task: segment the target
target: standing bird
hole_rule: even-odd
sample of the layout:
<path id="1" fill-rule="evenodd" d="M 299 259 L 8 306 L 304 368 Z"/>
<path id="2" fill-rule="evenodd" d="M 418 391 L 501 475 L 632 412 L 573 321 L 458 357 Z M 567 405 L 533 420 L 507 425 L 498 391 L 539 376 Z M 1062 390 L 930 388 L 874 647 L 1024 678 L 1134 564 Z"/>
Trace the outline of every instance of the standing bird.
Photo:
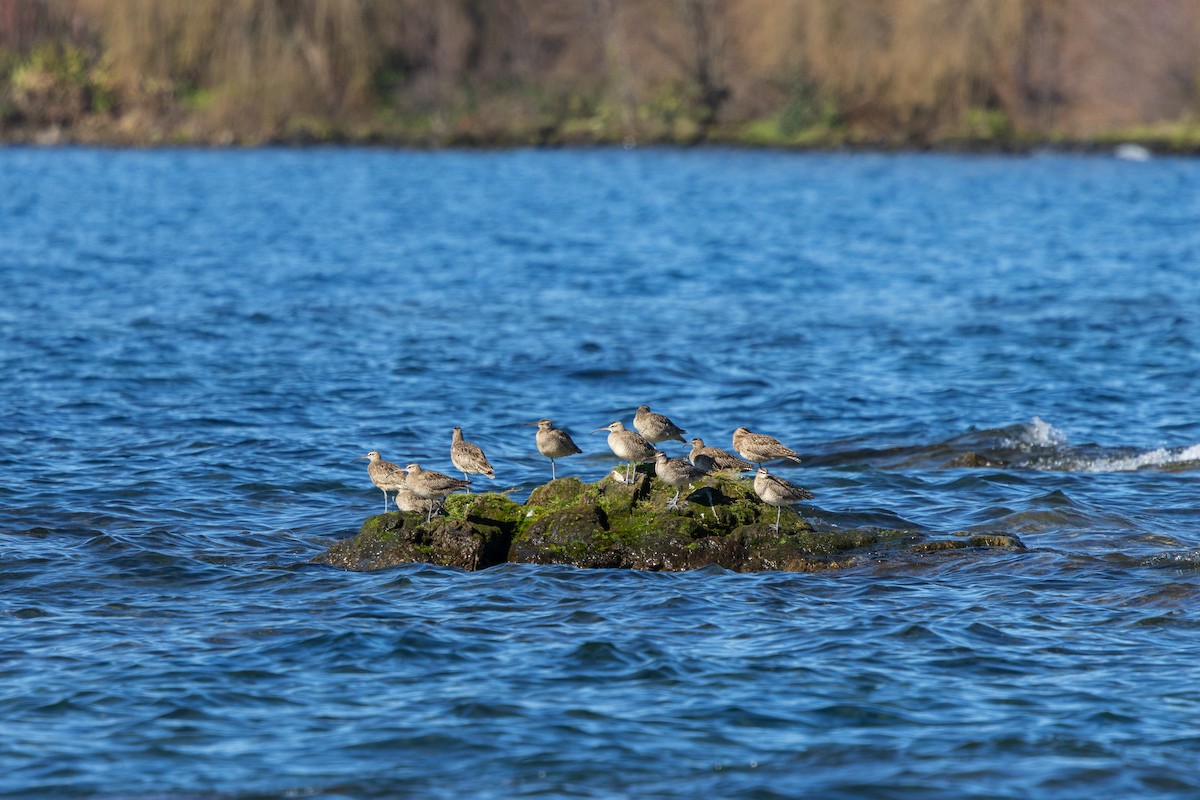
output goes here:
<path id="1" fill-rule="evenodd" d="M 582 452 L 573 441 L 569 434 L 563 430 L 554 428 L 550 419 L 544 418 L 535 423 L 524 423 L 529 426 L 536 426 L 538 430 L 535 437 L 537 448 L 542 455 L 550 459 L 552 467 L 552 480 L 556 479 L 555 459 L 565 457 Z"/>
<path id="2" fill-rule="evenodd" d="M 371 451 L 367 455 L 355 458 L 354 460 L 369 459 L 368 474 L 373 484 L 384 492 L 384 513 L 387 513 L 388 501 L 388 491 L 400 491 L 406 486 L 406 482 L 404 470 L 394 463 L 382 460 L 379 451 Z"/>
<path id="3" fill-rule="evenodd" d="M 686 433 L 665 416 L 657 413 L 651 412 L 648 405 L 642 405 L 637 408 L 633 424 L 635 428 L 648 442 L 657 443 L 668 440 L 676 440 L 687 443 L 682 434 Z"/>
<path id="4" fill-rule="evenodd" d="M 688 487 L 705 476 L 705 471 L 684 460 L 671 458 L 661 451 L 656 451 L 654 455 L 656 476 L 667 485 L 676 487 L 677 491 L 674 496 L 668 503 L 667 509 L 675 509 L 678 504 L 678 499 L 683 488 Z"/>
<path id="5" fill-rule="evenodd" d="M 626 473 L 625 483 L 629 483 L 631 479 L 631 471 L 636 463 L 644 462 L 654 458 L 655 448 L 637 432 L 626 430 L 621 421 L 615 421 L 606 426 L 596 429 L 591 433 L 608 430 L 607 444 L 614 454 L 623 460 L 629 462 Z"/>
<path id="6" fill-rule="evenodd" d="M 781 478 L 770 474 L 765 468 L 759 467 L 754 482 L 755 492 L 762 501 L 777 508 L 777 520 L 773 528 L 777 532 L 780 528 L 780 518 L 782 507 L 786 505 L 791 505 L 802 500 L 812 499 L 813 495 L 808 491 Z"/>
<path id="7" fill-rule="evenodd" d="M 741 472 L 753 469 L 753 465 L 719 448 L 706 446 L 701 438 L 697 437 L 690 440 L 692 447 L 688 460 L 694 465 L 707 472 L 716 471 L 730 471 Z"/>
<path id="8" fill-rule="evenodd" d="M 753 433 L 743 426 L 736 429 L 733 434 L 732 439 L 733 448 L 741 457 L 761 467 L 762 463 L 767 461 L 786 458 L 798 463 L 801 461 L 797 453 L 793 450 L 783 445 L 776 439 L 766 435 Z"/>
<path id="9" fill-rule="evenodd" d="M 470 484 L 469 480 L 461 480 L 438 472 L 423 470 L 418 463 L 413 462 L 403 469 L 407 475 L 406 488 L 417 496 L 426 500 L 435 500 L 442 499 L 455 492 L 468 489 Z M 427 523 L 431 520 L 433 508 L 432 502 L 427 511 Z"/>
<path id="10" fill-rule="evenodd" d="M 440 509 L 441 503 L 437 500 L 423 498 L 405 487 L 397 492 L 394 501 L 395 508 L 402 512 L 417 512 L 424 511 L 428 514 L 435 513 Z"/>
<path id="11" fill-rule="evenodd" d="M 495 479 L 494 470 L 480 447 L 463 439 L 461 427 L 454 427 L 452 434 L 452 442 L 450 452 L 451 461 L 456 468 L 464 474 L 464 480 L 469 482 L 469 474 L 481 474 L 493 480 Z"/>

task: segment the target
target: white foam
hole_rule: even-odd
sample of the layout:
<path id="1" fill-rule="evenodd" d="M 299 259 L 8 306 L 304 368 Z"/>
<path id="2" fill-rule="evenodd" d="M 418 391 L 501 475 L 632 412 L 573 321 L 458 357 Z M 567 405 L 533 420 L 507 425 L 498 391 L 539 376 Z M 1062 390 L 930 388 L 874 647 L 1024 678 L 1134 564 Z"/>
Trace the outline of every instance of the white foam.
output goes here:
<path id="1" fill-rule="evenodd" d="M 1009 446 L 1028 448 L 1049 448 L 1060 449 L 1059 453 L 1047 460 L 1043 457 L 1038 459 L 1037 468 L 1087 472 L 1124 472 L 1190 462 L 1200 461 L 1200 444 L 1179 448 L 1160 448 L 1134 454 L 1105 457 L 1089 457 L 1067 449 L 1068 440 L 1066 434 L 1035 415 L 1030 421 L 1023 426 L 1017 438 L 1005 443 Z"/>
<path id="2" fill-rule="evenodd" d="M 1131 456 L 1097 459 L 1083 467 L 1084 471 L 1095 472 L 1112 472 L 1133 471 L 1146 467 L 1157 467 L 1200 460 L 1200 443 L 1181 449 L 1160 448 Z"/>
<path id="3" fill-rule="evenodd" d="M 1019 434 L 1014 438 L 1007 439 L 1003 442 L 1003 446 L 1020 448 L 1033 447 L 1058 447 L 1066 445 L 1068 439 L 1064 433 L 1043 420 L 1039 416 L 1034 416 L 1029 423 L 1025 423 L 1021 428 Z"/>
<path id="4" fill-rule="evenodd" d="M 1039 416 L 1034 416 L 1030 423 L 1032 427 L 1032 444 L 1041 445 L 1045 447 L 1060 447 L 1067 443 L 1067 435 L 1044 420 Z"/>

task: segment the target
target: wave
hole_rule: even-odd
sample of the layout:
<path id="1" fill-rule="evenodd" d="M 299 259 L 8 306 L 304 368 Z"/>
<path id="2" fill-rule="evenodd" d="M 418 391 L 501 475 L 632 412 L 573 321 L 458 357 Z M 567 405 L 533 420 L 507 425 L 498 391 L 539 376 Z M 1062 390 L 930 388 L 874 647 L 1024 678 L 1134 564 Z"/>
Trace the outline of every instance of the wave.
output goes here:
<path id="1" fill-rule="evenodd" d="M 1161 447 L 1150 450 L 1123 447 L 1119 448 L 1103 447 L 1097 445 L 1071 446 L 1063 432 L 1036 416 L 1022 426 L 1024 442 L 1028 443 L 1031 458 L 1026 466 L 1036 469 L 1089 472 L 1123 472 L 1147 469 L 1179 470 L 1200 468 L 1200 444 L 1174 448 Z"/>
<path id="2" fill-rule="evenodd" d="M 1034 416 L 1029 423 L 1015 426 L 1018 430 L 1018 434 L 1015 440 L 1009 440 L 1009 444 L 1017 446 L 1027 445 L 1037 447 L 1059 447 L 1067 445 L 1067 437 L 1063 432 L 1043 420 L 1039 416 Z"/>
<path id="3" fill-rule="evenodd" d="M 934 444 L 882 449 L 867 448 L 817 455 L 807 460 L 810 465 L 848 466 L 865 464 L 884 469 L 930 469 L 977 468 L 1107 473 L 1145 470 L 1180 471 L 1200 469 L 1200 443 L 1174 448 L 1162 447 L 1150 450 L 1125 447 L 1108 447 L 1091 444 L 1072 446 L 1065 433 L 1035 415 L 1030 421 L 992 429 L 974 429 Z"/>
<path id="4" fill-rule="evenodd" d="M 1149 467 L 1167 468 L 1171 467 L 1200 468 L 1200 443 L 1188 447 L 1176 449 L 1160 448 L 1129 456 L 1100 459 L 1094 462 L 1088 471 L 1116 472 L 1137 470 Z"/>

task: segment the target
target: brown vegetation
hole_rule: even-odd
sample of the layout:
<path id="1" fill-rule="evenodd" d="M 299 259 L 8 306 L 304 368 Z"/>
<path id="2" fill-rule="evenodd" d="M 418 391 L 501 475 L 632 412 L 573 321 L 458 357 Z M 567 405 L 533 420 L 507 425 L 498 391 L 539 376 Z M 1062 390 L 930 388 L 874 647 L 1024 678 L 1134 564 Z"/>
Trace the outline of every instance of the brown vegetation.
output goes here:
<path id="1" fill-rule="evenodd" d="M 1200 0 L 687 0 L 62 0 L 0 0 L 0 136 L 11 139 L 58 136 L 87 141 L 160 142 L 374 141 L 417 144 L 697 141 L 826 145 L 848 143 L 911 146 L 957 143 L 1014 146 L 1045 140 L 1108 140 L 1133 134 L 1160 145 L 1194 149 L 1200 101 Z"/>

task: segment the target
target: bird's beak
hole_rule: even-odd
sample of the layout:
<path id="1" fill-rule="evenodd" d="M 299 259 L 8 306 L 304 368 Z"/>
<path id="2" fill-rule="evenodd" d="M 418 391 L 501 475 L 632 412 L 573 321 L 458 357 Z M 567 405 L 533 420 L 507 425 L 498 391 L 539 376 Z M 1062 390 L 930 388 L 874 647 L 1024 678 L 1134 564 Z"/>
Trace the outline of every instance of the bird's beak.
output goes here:
<path id="1" fill-rule="evenodd" d="M 606 430 L 610 429 L 609 428 L 609 426 L 604 426 L 591 431 L 590 433 L 594 434 L 594 433 Z"/>
<path id="2" fill-rule="evenodd" d="M 366 459 L 370 458 L 367 456 L 361 456 L 351 460 L 357 460 Z"/>
<path id="3" fill-rule="evenodd" d="M 535 422 L 528 422 L 526 423 L 520 423 L 520 426 L 530 426 L 537 427 L 539 423 Z"/>

